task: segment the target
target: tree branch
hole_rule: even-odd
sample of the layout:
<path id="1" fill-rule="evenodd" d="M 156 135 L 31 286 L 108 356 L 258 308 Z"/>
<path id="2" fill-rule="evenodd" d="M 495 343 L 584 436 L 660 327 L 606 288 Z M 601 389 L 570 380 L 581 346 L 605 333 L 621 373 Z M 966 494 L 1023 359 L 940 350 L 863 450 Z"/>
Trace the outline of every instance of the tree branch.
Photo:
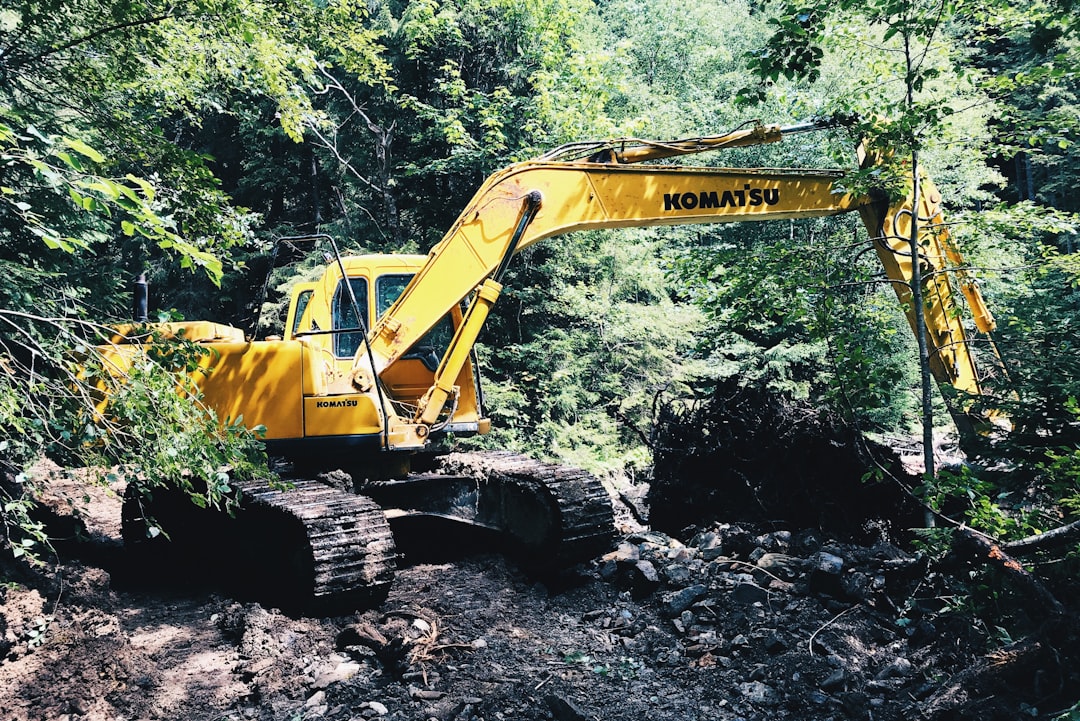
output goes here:
<path id="1" fill-rule="evenodd" d="M 65 51 L 115 31 L 154 24 L 175 17 L 171 12 L 166 14 L 124 22 L 102 28 L 83 36 L 78 37 L 66 43 L 48 49 L 30 57 L 19 65 L 25 65 L 37 62 L 53 54 Z"/>
<path id="2" fill-rule="evenodd" d="M 1039 534 L 1016 540 L 1003 544 L 1004 548 L 1015 554 L 1021 555 L 1043 549 L 1064 545 L 1080 538 L 1080 521 L 1076 521 L 1067 525 Z"/>

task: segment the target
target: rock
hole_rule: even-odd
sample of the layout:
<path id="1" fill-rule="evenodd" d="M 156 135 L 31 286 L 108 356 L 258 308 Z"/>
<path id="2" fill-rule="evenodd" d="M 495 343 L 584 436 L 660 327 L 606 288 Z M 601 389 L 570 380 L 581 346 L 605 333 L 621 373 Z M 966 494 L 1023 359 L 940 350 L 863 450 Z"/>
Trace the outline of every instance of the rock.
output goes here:
<path id="1" fill-rule="evenodd" d="M 305 707 L 311 708 L 323 704 L 325 700 L 326 696 L 325 692 L 320 690 L 313 694 L 305 703 Z"/>
<path id="2" fill-rule="evenodd" d="M 639 599 L 647 597 L 656 591 L 661 586 L 661 580 L 654 565 L 648 560 L 640 560 L 622 571 L 619 578 L 621 585 L 629 591 L 633 597 Z"/>
<path id="3" fill-rule="evenodd" d="M 846 574 L 843 578 L 842 583 L 842 589 L 847 596 L 853 599 L 864 600 L 870 596 L 870 586 L 872 579 L 864 573 L 858 572 Z"/>
<path id="4" fill-rule="evenodd" d="M 846 673 L 841 669 L 837 669 L 821 682 L 820 688 L 825 691 L 834 691 L 843 687 L 846 681 Z"/>
<path id="5" fill-rule="evenodd" d="M 436 700 L 440 699 L 446 695 L 445 693 L 440 691 L 427 689 L 422 689 L 415 686 L 409 686 L 409 693 L 412 698 L 419 700 Z"/>
<path id="6" fill-rule="evenodd" d="M 791 536 L 790 532 L 782 531 L 763 534 L 754 538 L 754 542 L 757 546 L 762 548 L 767 552 L 776 552 L 785 550 L 788 546 L 790 542 Z"/>
<path id="7" fill-rule="evenodd" d="M 760 587 L 753 583 L 739 583 L 731 592 L 730 597 L 735 602 L 748 605 L 758 602 L 764 603 L 768 601 L 769 593 L 766 589 Z"/>
<path id="8" fill-rule="evenodd" d="M 788 647 L 786 643 L 778 634 L 773 633 L 766 637 L 763 646 L 765 651 L 771 655 L 776 655 L 785 652 Z"/>
<path id="9" fill-rule="evenodd" d="M 618 563 L 634 563 L 640 559 L 640 549 L 638 545 L 630 543 L 624 541 L 619 544 L 616 549 L 604 555 L 601 560 L 605 561 L 614 561 Z"/>
<path id="10" fill-rule="evenodd" d="M 690 563 L 695 559 L 696 555 L 695 550 L 683 547 L 685 548 L 673 549 L 669 554 L 670 560 L 677 564 L 682 565 Z"/>
<path id="11" fill-rule="evenodd" d="M 690 569 L 687 566 L 679 564 L 673 564 L 664 568 L 663 573 L 666 580 L 673 586 L 680 587 L 684 587 L 690 583 L 692 576 Z"/>
<path id="12" fill-rule="evenodd" d="M 663 597 L 662 604 L 662 612 L 669 617 L 676 617 L 689 608 L 708 593 L 708 588 L 701 584 L 696 584 L 675 592 L 667 594 Z"/>
<path id="13" fill-rule="evenodd" d="M 810 558 L 810 562 L 815 572 L 820 572 L 831 575 L 838 575 L 842 572 L 844 565 L 844 560 L 840 557 L 824 551 L 820 551 Z"/>
<path id="14" fill-rule="evenodd" d="M 369 709 L 375 712 L 376 715 L 381 716 L 386 716 L 389 712 L 388 708 L 382 703 L 375 701 L 369 701 L 364 705 Z"/>
<path id="15" fill-rule="evenodd" d="M 548 707 L 557 721 L 588 721 L 588 717 L 572 702 L 559 696 L 552 694 L 548 694 L 544 700 Z"/>
<path id="16" fill-rule="evenodd" d="M 780 703 L 781 699 L 779 692 L 767 685 L 759 681 L 743 682 L 738 685 L 739 692 L 751 703 L 768 706 L 772 706 Z"/>
<path id="17" fill-rule="evenodd" d="M 768 582 L 765 588 L 771 592 L 776 592 L 788 594 L 794 593 L 797 588 L 795 584 L 773 578 L 768 580 Z"/>
<path id="18" fill-rule="evenodd" d="M 347 680 L 357 674 L 361 668 L 360 664 L 348 662 L 346 663 L 340 663 L 333 669 L 317 674 L 313 686 L 317 689 L 324 689 L 331 685 L 331 684 Z"/>
<path id="19" fill-rule="evenodd" d="M 619 573 L 619 565 L 615 560 L 602 561 L 597 572 L 602 580 L 610 583 L 615 581 Z"/>
<path id="20" fill-rule="evenodd" d="M 800 571 L 803 561 L 795 557 L 779 553 L 766 553 L 756 560 L 756 566 L 784 580 L 789 581 L 797 577 Z"/>
<path id="21" fill-rule="evenodd" d="M 719 536 L 713 532 L 709 531 L 698 534 L 694 539 L 693 542 L 699 551 L 703 551 L 718 547 L 721 545 Z"/>
<path id="22" fill-rule="evenodd" d="M 641 545 L 649 545 L 666 548 L 683 545 L 664 533 L 654 530 L 633 533 L 626 539 L 631 543 L 635 543 Z"/>
<path id="23" fill-rule="evenodd" d="M 712 561 L 724 556 L 724 548 L 718 545 L 717 546 L 702 550 L 700 553 L 701 558 L 706 561 Z"/>
<path id="24" fill-rule="evenodd" d="M 737 526 L 732 526 L 725 524 L 720 526 L 716 529 L 725 550 L 730 557 L 744 557 L 748 554 L 755 548 L 756 544 L 752 535 L 744 529 Z"/>
<path id="25" fill-rule="evenodd" d="M 915 648 L 932 643 L 937 638 L 937 630 L 935 625 L 929 621 L 924 619 L 911 626 L 907 627 L 906 632 L 908 636 L 908 642 L 911 647 Z"/>
<path id="26" fill-rule="evenodd" d="M 634 569 L 640 577 L 640 581 L 649 584 L 660 585 L 660 579 L 655 567 L 650 561 L 642 560 L 634 564 Z"/>
<path id="27" fill-rule="evenodd" d="M 820 551 L 809 559 L 811 570 L 809 581 L 809 587 L 811 591 L 835 597 L 844 595 L 842 573 L 845 561 L 840 557 L 824 551 Z"/>
<path id="28" fill-rule="evenodd" d="M 799 532 L 791 539 L 790 546 L 790 552 L 795 553 L 801 556 L 809 556 L 821 550 L 822 542 L 815 529 L 806 529 Z"/>
<path id="29" fill-rule="evenodd" d="M 890 678 L 911 676 L 914 672 L 913 666 L 909 660 L 903 657 L 898 657 L 891 662 L 875 675 L 875 679 L 880 680 L 884 680 Z"/>
<path id="30" fill-rule="evenodd" d="M 869 706 L 869 697 L 864 693 L 856 691 L 844 694 L 841 698 L 841 702 L 848 715 L 852 718 L 864 718 L 868 715 L 866 713 Z"/>

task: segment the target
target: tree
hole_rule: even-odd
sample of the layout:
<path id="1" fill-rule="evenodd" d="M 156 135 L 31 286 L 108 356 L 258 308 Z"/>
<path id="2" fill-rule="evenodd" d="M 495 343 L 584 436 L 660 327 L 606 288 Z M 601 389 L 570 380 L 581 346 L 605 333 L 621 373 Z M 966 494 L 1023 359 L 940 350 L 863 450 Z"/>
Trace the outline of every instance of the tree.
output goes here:
<path id="1" fill-rule="evenodd" d="M 854 137 L 891 155 L 894 162 L 908 166 L 892 170 L 920 178 L 924 151 L 942 137 L 968 105 L 984 104 L 989 100 L 975 89 L 966 96 L 940 83 L 945 76 L 956 77 L 959 58 L 955 58 L 952 26 L 957 19 L 957 5 L 935 0 L 878 0 L 868 3 L 821 3 L 804 5 L 786 4 L 774 22 L 776 29 L 765 49 L 750 59 L 750 65 L 762 81 L 755 89 L 744 90 L 743 99 L 761 98 L 767 81 L 776 81 L 780 76 L 818 79 L 824 51 L 826 28 L 835 29 L 830 23 L 830 12 L 858 13 L 881 32 L 881 44 L 869 43 L 878 50 L 870 62 L 876 75 L 886 79 L 884 92 L 870 91 L 832 103 L 833 113 L 859 119 L 852 126 Z M 910 294 L 918 345 L 924 465 L 929 478 L 933 477 L 935 462 L 933 448 L 934 410 L 929 349 L 924 312 L 922 263 L 912 263 L 912 277 L 906 292 Z M 909 250 L 912 259 L 921 256 L 920 219 L 913 215 L 910 229 Z M 838 37 L 865 46 L 864 40 L 840 31 Z M 913 184 L 913 207 L 917 207 L 921 183 Z M 928 526 L 933 523 L 933 516 L 927 513 Z"/>
<path id="2" fill-rule="evenodd" d="M 107 417 L 98 412 L 94 385 L 116 380 L 95 362 L 92 347 L 108 331 L 96 323 L 120 315 L 129 302 L 119 299 L 133 273 L 176 262 L 183 268 L 204 270 L 211 288 L 218 284 L 232 250 L 249 240 L 252 218 L 221 193 L 207 158 L 185 145 L 186 131 L 200 122 L 208 108 L 227 108 L 232 95 L 251 94 L 273 99 L 285 130 L 298 138 L 299 117 L 309 105 L 300 81 L 312 67 L 310 50 L 291 41 L 297 23 L 314 21 L 311 6 L 298 3 L 292 16 L 258 2 L 192 3 L 116 2 L 19 2 L 3 10 L 0 30 L 0 149 L 5 161 L 0 170 L 0 318 L 0 425 L 5 439 L 0 451 L 4 491 L 15 508 L 24 508 L 28 465 L 42 454 L 127 465 L 134 481 L 177 483 L 208 503 L 224 502 L 220 473 L 254 473 L 252 432 L 219 422 L 204 408 L 176 396 L 176 375 L 190 369 L 184 350 L 128 374 Z M 25 517 L 3 515 L 29 533 Z M 191 484 L 191 469 L 210 486 Z"/>

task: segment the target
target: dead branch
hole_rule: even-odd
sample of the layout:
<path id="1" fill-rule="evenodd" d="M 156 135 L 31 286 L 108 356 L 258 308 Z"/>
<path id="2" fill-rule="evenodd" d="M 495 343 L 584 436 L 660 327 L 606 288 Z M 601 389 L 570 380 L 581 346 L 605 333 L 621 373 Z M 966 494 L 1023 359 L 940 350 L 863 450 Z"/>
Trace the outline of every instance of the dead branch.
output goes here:
<path id="1" fill-rule="evenodd" d="M 1064 545 L 1080 539 L 1080 520 L 1049 531 L 1013 541 L 1003 544 L 1003 548 L 1016 555 L 1022 555 L 1040 550 Z"/>
<path id="2" fill-rule="evenodd" d="M 957 709 L 968 704 L 974 699 L 997 691 L 1003 681 L 1009 677 L 1037 667 L 1046 650 L 1041 643 L 1032 639 L 1024 639 L 990 653 L 953 676 L 926 701 L 923 710 L 923 717 L 931 719 L 945 719 L 953 717 Z"/>

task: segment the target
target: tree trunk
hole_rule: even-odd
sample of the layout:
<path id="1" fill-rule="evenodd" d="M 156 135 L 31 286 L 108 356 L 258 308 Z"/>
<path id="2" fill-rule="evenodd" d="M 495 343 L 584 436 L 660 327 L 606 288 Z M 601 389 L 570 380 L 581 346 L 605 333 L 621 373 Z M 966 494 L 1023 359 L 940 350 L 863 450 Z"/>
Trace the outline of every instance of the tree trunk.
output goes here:
<path id="1" fill-rule="evenodd" d="M 912 271 L 911 288 L 918 352 L 921 388 L 923 457 L 925 470 L 925 476 L 928 481 L 935 476 L 933 397 L 933 385 L 930 367 L 928 336 L 926 327 L 919 239 L 919 213 L 920 191 L 918 157 L 918 152 L 913 149 L 911 157 L 913 182 L 911 226 L 909 241 Z M 928 509 L 925 514 L 925 523 L 927 527 L 934 527 L 935 521 L 933 513 Z"/>

